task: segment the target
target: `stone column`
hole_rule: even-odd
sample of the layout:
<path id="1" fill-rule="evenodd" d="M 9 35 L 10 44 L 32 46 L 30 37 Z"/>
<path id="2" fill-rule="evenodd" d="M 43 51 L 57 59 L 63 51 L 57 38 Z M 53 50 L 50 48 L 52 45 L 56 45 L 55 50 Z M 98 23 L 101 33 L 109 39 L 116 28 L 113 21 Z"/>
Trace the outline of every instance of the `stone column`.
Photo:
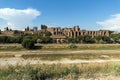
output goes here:
<path id="1" fill-rule="evenodd" d="M 102 31 L 102 36 L 106 36 L 104 34 L 104 31 Z"/>
<path id="2" fill-rule="evenodd" d="M 90 36 L 90 31 L 88 31 L 88 35 Z"/>
<path id="3" fill-rule="evenodd" d="M 70 32 L 68 32 L 68 37 L 70 37 Z"/>
<path id="4" fill-rule="evenodd" d="M 99 36 L 99 31 L 97 31 L 97 36 Z"/>
<path id="5" fill-rule="evenodd" d="M 94 35 L 93 36 L 94 32 L 95 31 L 92 31 L 92 38 Z"/>
<path id="6" fill-rule="evenodd" d="M 106 30 L 106 36 L 109 36 L 110 35 L 108 30 L 107 32 Z"/>
<path id="7" fill-rule="evenodd" d="M 81 36 L 83 36 L 83 32 L 81 30 Z"/>
<path id="8" fill-rule="evenodd" d="M 96 30 L 95 32 L 95 37 L 96 35 Z"/>
<path id="9" fill-rule="evenodd" d="M 101 36 L 101 31 L 99 31 L 99 36 Z"/>

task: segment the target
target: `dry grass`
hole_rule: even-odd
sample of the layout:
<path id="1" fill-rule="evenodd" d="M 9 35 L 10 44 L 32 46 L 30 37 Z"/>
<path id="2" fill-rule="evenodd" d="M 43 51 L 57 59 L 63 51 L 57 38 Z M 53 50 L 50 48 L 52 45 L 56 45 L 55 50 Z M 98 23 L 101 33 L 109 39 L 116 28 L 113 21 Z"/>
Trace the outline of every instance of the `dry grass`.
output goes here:
<path id="1" fill-rule="evenodd" d="M 120 49 L 120 44 L 74 44 L 77 46 L 76 49 L 85 50 L 105 50 L 116 49 Z M 70 49 L 70 45 L 72 44 L 38 44 L 35 46 L 42 46 L 42 49 L 54 49 L 52 50 L 57 49 L 62 49 L 60 50 L 64 49 L 62 50 L 66 49 Z"/>
<path id="2" fill-rule="evenodd" d="M 36 49 L 34 50 L 119 50 L 120 48 L 120 44 L 73 44 L 77 47 L 73 49 L 70 48 L 71 44 L 36 44 Z M 0 51 L 27 51 L 19 44 L 0 44 Z"/>
<path id="3" fill-rule="evenodd" d="M 20 80 L 46 80 L 46 79 L 50 80 L 62 78 L 64 80 L 64 79 L 71 80 L 77 80 L 81 78 L 86 78 L 84 79 L 91 78 L 95 78 L 97 79 L 98 77 L 114 75 L 114 76 L 118 76 L 120 73 L 120 63 L 101 63 L 103 64 L 97 63 L 92 63 L 94 64 L 88 63 L 87 64 L 81 63 L 83 64 L 79 64 L 75 65 L 77 64 L 67 65 L 60 64 L 44 65 L 46 64 L 42 65 L 32 66 L 28 65 L 24 66 L 9 66 L 8 68 L 0 70 L 0 78 L 3 80 L 17 80 L 15 79 Z"/>
<path id="4" fill-rule="evenodd" d="M 100 59 L 104 59 L 102 60 L 107 59 L 105 60 L 112 59 L 120 59 L 120 53 L 92 53 L 88 52 L 90 53 L 66 53 L 68 54 L 63 53 L 59 54 L 61 53 L 55 53 L 51 54 L 53 53 L 49 54 L 23 54 L 21 57 L 25 59 L 34 59 L 47 60 L 54 61 L 52 60 L 57 60 L 68 59 L 73 60 L 77 59 L 84 60 L 89 60 Z"/>
<path id="5" fill-rule="evenodd" d="M 0 58 L 8 58 L 15 57 L 15 55 L 11 54 L 0 54 Z"/>

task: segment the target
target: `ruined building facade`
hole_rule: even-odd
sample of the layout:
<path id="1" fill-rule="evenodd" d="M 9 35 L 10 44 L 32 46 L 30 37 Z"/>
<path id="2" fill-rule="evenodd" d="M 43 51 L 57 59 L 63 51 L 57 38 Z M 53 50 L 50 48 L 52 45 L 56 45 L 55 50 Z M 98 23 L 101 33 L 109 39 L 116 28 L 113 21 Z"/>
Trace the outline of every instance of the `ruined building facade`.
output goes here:
<path id="1" fill-rule="evenodd" d="M 72 28 L 63 28 L 61 29 L 60 27 L 56 28 L 48 28 L 47 30 L 53 34 L 51 35 L 55 35 L 58 36 L 56 35 L 60 36 L 64 35 L 63 36 L 75 38 L 81 36 L 85 36 L 86 35 L 94 37 L 95 36 L 109 36 L 110 35 L 108 30 L 104 30 L 94 31 L 84 30 L 80 30 L 79 26 L 75 26 Z"/>
<path id="2" fill-rule="evenodd" d="M 40 30 L 37 30 L 37 28 L 30 29 L 29 27 L 25 28 L 25 30 L 24 31 L 14 30 L 8 29 L 8 27 L 3 31 L 0 30 L 0 36 L 11 36 L 18 35 L 29 34 L 27 35 L 32 34 L 36 34 L 42 36 L 44 36 L 44 33 L 47 31 L 51 32 L 52 36 L 49 36 L 52 38 L 56 40 L 61 40 L 61 41 L 67 38 L 67 37 L 71 38 L 75 38 L 81 36 L 85 36 L 86 35 L 94 37 L 97 36 L 109 36 L 110 35 L 109 30 L 100 30 L 96 31 L 84 30 L 80 30 L 80 27 L 79 26 L 75 26 L 72 28 L 66 28 L 56 27 L 52 27 L 48 28 L 48 27 L 44 25 L 45 26 L 42 26 Z"/>
<path id="3" fill-rule="evenodd" d="M 100 30 L 96 31 L 84 30 L 80 30 L 79 26 L 75 26 L 72 28 L 59 28 L 61 27 L 54 28 L 56 27 L 47 28 L 47 31 L 51 32 L 52 34 L 51 38 L 58 40 L 56 41 L 61 40 L 62 41 L 63 40 L 67 37 L 72 38 L 76 38 L 80 36 L 85 36 L 86 35 L 94 37 L 97 36 L 110 36 L 109 30 Z"/>

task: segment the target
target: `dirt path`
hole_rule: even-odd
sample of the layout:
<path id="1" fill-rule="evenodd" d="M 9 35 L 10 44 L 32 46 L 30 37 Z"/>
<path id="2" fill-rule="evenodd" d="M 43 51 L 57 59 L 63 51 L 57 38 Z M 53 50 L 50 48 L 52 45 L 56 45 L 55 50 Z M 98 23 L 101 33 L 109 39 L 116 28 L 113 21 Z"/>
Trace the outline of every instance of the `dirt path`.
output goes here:
<path id="1" fill-rule="evenodd" d="M 16 54 L 14 55 L 18 54 L 22 54 L 20 55 L 25 54 L 78 54 L 85 53 L 89 53 L 102 54 L 102 53 L 105 54 L 112 54 L 116 53 L 120 54 L 120 50 L 74 50 L 76 51 L 72 50 L 74 51 L 70 50 L 57 50 L 59 51 L 55 50 L 57 51 L 51 50 L 52 51 L 47 50 L 49 51 L 45 50 L 34 50 L 32 51 L 2 51 L 1 50 L 0 55 L 5 54 Z"/>
<path id="2" fill-rule="evenodd" d="M 80 59 L 73 60 L 65 59 L 52 61 L 48 61 L 38 60 L 25 60 L 22 58 L 6 58 L 4 59 L 0 59 L 0 66 L 3 67 L 4 66 L 13 65 L 13 66 L 18 64 L 19 65 L 25 65 L 30 64 L 31 65 L 44 64 L 73 64 L 86 63 L 99 63 L 112 62 L 120 62 L 120 59 L 116 59 L 104 60 L 99 60 L 101 59 L 95 60 L 78 60 Z"/>
<path id="3" fill-rule="evenodd" d="M 82 50 L 74 51 L 70 51 L 64 50 L 66 51 L 17 51 L 19 52 L 15 51 L 16 52 L 8 51 L 10 52 L 6 51 L 0 52 L 0 55 L 9 55 L 7 54 L 15 55 L 15 57 L 7 58 L 0 58 L 0 66 L 14 65 L 19 64 L 24 65 L 28 64 L 28 63 L 32 65 L 37 64 L 72 64 L 87 63 L 93 63 L 97 62 L 97 63 L 112 62 L 120 62 L 120 59 L 115 59 L 103 60 L 99 59 L 95 60 L 96 59 L 92 60 L 83 60 L 77 59 L 75 60 L 63 59 L 59 61 L 60 60 L 53 61 L 49 61 L 35 60 L 26 60 L 22 58 L 21 59 L 21 55 L 26 54 L 80 54 L 82 53 L 87 54 L 85 53 L 89 54 L 87 53 L 100 54 L 113 54 L 115 53 L 120 54 L 120 50 Z"/>

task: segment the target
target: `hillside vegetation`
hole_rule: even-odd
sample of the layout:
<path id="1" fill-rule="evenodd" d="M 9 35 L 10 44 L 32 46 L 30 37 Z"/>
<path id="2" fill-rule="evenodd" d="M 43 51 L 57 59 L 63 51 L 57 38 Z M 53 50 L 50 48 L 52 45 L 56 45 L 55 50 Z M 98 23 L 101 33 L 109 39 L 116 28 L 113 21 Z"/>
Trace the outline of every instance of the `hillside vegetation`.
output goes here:
<path id="1" fill-rule="evenodd" d="M 0 36 L 0 43 L 3 44 L 10 43 L 14 44 L 12 43 L 17 43 L 21 44 L 22 43 L 24 39 L 30 39 L 34 41 L 36 43 L 49 44 L 47 43 L 60 43 L 58 44 L 64 43 L 68 43 L 66 44 L 71 43 L 75 43 L 90 44 L 97 43 L 101 44 L 105 44 L 108 43 L 106 44 L 113 43 L 120 43 L 120 35 L 118 34 L 112 34 L 108 37 L 109 36 L 96 36 L 94 37 L 86 35 L 84 36 L 80 36 L 75 38 L 69 37 L 65 37 L 67 38 L 62 41 L 63 42 L 59 41 L 57 42 L 57 41 L 52 39 L 50 36 L 51 36 L 50 32 L 46 32 L 45 36 L 43 36 L 35 34 L 27 35 L 28 34 L 24 35 L 19 36 L 21 35 L 9 36 Z"/>

